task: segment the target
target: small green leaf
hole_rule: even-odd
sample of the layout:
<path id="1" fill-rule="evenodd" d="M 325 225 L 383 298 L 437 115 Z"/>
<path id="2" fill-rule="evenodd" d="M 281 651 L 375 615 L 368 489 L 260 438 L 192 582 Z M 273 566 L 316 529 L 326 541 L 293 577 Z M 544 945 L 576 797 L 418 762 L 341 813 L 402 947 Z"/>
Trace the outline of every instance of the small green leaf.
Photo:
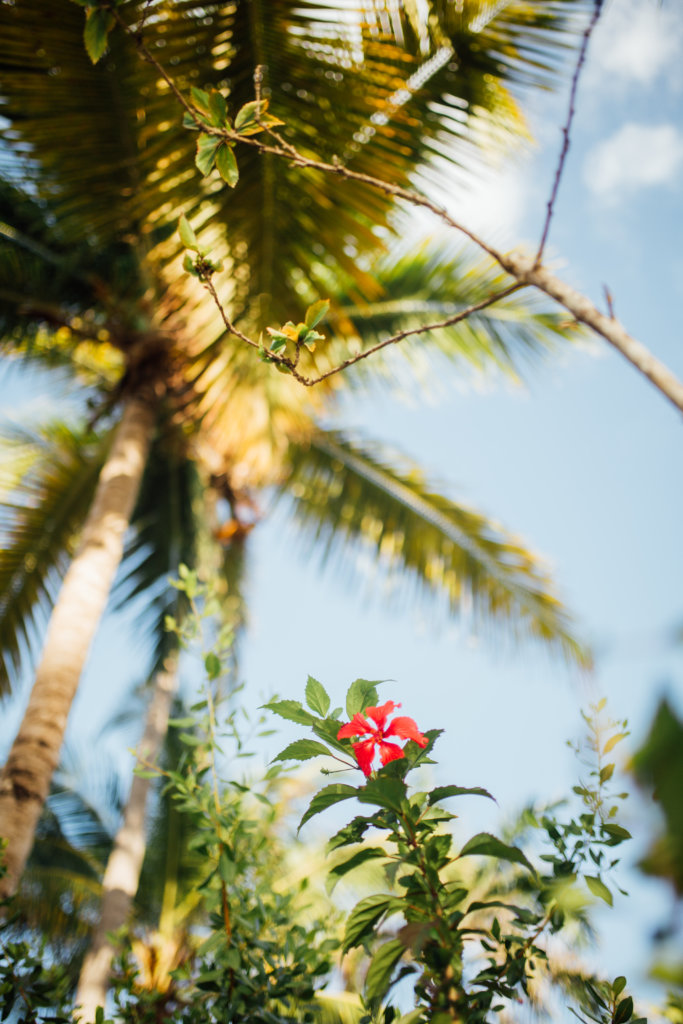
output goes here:
<path id="1" fill-rule="evenodd" d="M 191 90 L 191 95 L 194 105 L 206 114 L 211 115 L 211 105 L 209 93 L 192 85 Z"/>
<path id="2" fill-rule="evenodd" d="M 199 251 L 198 241 L 195 232 L 184 215 L 179 218 L 178 227 L 179 234 L 183 245 L 187 248 L 197 252 Z"/>
<path id="3" fill-rule="evenodd" d="M 314 797 L 299 823 L 298 830 L 311 818 L 331 806 L 341 801 L 353 798 L 358 796 L 358 790 L 354 787 L 341 784 L 332 784 L 324 788 Z"/>
<path id="4" fill-rule="evenodd" d="M 231 188 L 235 187 L 239 179 L 239 171 L 234 152 L 232 147 L 225 142 L 217 151 L 215 160 L 217 169 L 222 178 Z"/>
<path id="5" fill-rule="evenodd" d="M 171 718 L 168 719 L 168 725 L 178 728 L 188 728 L 196 724 L 196 719 L 192 716 L 185 716 L 187 717 Z"/>
<path id="6" fill-rule="evenodd" d="M 630 832 L 621 826 L 611 823 L 604 823 L 602 826 L 603 831 L 607 833 L 611 838 L 612 842 L 609 845 L 616 845 L 625 840 L 632 838 Z"/>
<path id="7" fill-rule="evenodd" d="M 602 768 L 600 771 L 599 780 L 601 784 L 608 781 L 612 777 L 615 767 L 614 763 L 610 763 Z"/>
<path id="8" fill-rule="evenodd" d="M 109 33 L 115 23 L 113 15 L 107 10 L 92 7 L 88 12 L 84 32 L 84 41 L 86 50 L 93 64 L 96 64 L 106 51 Z"/>
<path id="9" fill-rule="evenodd" d="M 331 753 L 327 747 L 317 741 L 308 739 L 301 739 L 291 743 L 272 760 L 275 761 L 282 761 L 289 760 L 304 761 L 308 759 L 320 756 L 331 756 Z"/>
<path id="10" fill-rule="evenodd" d="M 365 986 L 365 996 L 366 1000 L 377 1003 L 381 1002 L 390 987 L 391 978 L 395 966 L 405 952 L 405 947 L 401 939 L 394 939 L 381 946 L 371 961 L 366 977 Z"/>
<path id="11" fill-rule="evenodd" d="M 585 876 L 585 881 L 589 889 L 594 896 L 601 899 L 611 907 L 613 904 L 613 899 L 612 894 L 608 887 L 597 877 L 593 876 Z"/>
<path id="12" fill-rule="evenodd" d="M 209 105 L 212 121 L 215 127 L 221 127 L 225 125 L 227 118 L 227 108 L 226 101 L 222 94 L 216 90 L 212 90 L 209 96 Z"/>
<path id="13" fill-rule="evenodd" d="M 478 787 L 468 788 L 451 785 L 449 786 L 437 787 L 428 793 L 428 804 L 431 806 L 437 802 L 447 798 L 465 795 L 475 795 L 484 797 L 495 800 L 487 790 Z"/>
<path id="14" fill-rule="evenodd" d="M 234 126 L 236 131 L 241 131 L 246 135 L 245 129 L 254 126 L 258 128 L 257 118 L 266 112 L 268 104 L 266 99 L 261 101 L 252 101 L 242 106 L 235 117 Z"/>
<path id="15" fill-rule="evenodd" d="M 214 652 L 210 652 L 206 655 L 204 663 L 206 672 L 209 680 L 213 680 L 219 677 L 221 673 L 221 662 L 218 656 Z"/>
<path id="16" fill-rule="evenodd" d="M 401 902 L 398 898 L 382 894 L 376 894 L 362 899 L 353 909 L 347 919 L 342 953 L 346 953 L 351 948 L 357 945 L 368 935 L 383 916 L 387 913 L 401 908 Z"/>
<path id="17" fill-rule="evenodd" d="M 186 253 L 183 259 L 183 267 L 186 271 L 194 276 L 198 276 L 198 273 L 195 267 L 194 261 L 188 253 Z"/>
<path id="18" fill-rule="evenodd" d="M 314 712 L 325 718 L 330 707 L 330 698 L 321 683 L 309 675 L 308 678 L 305 692 L 306 702 L 309 708 Z"/>
<path id="19" fill-rule="evenodd" d="M 222 140 L 205 134 L 201 134 L 197 142 L 197 151 L 195 159 L 195 163 L 197 167 L 203 175 L 209 174 L 213 168 L 217 150 L 222 144 Z"/>
<path id="20" fill-rule="evenodd" d="M 618 1003 L 613 1018 L 613 1024 L 625 1024 L 625 1022 L 629 1021 L 633 1014 L 633 999 L 629 996 Z"/>
<path id="21" fill-rule="evenodd" d="M 533 867 L 520 849 L 514 846 L 509 846 L 493 835 L 488 833 L 480 833 L 471 838 L 462 849 L 459 856 L 476 855 L 492 856 L 498 859 L 520 864 L 526 867 L 535 874 Z"/>
<path id="22" fill-rule="evenodd" d="M 223 850 L 220 855 L 218 869 L 219 867 L 219 873 L 223 881 L 227 884 L 231 884 L 235 879 L 237 872 L 237 866 L 234 861 L 230 859 L 225 850 Z"/>
<path id="23" fill-rule="evenodd" d="M 326 315 L 330 307 L 330 300 L 318 300 L 306 309 L 305 324 L 310 328 L 314 328 Z"/>
<path id="24" fill-rule="evenodd" d="M 378 695 L 375 687 L 386 680 L 369 681 L 362 679 L 356 679 L 351 685 L 347 693 L 346 702 L 346 708 L 349 719 L 352 719 L 354 714 L 358 712 L 362 712 L 369 706 L 377 706 L 378 702 Z"/>
<path id="25" fill-rule="evenodd" d="M 626 977 L 622 976 L 618 976 L 614 981 L 612 985 L 612 989 L 615 997 L 619 996 L 626 986 L 627 981 Z"/>
<path id="26" fill-rule="evenodd" d="M 267 709 L 285 719 L 304 725 L 313 725 L 316 721 L 315 717 L 305 710 L 300 702 L 292 700 L 282 700 L 278 701 L 272 701 L 262 706 Z"/>

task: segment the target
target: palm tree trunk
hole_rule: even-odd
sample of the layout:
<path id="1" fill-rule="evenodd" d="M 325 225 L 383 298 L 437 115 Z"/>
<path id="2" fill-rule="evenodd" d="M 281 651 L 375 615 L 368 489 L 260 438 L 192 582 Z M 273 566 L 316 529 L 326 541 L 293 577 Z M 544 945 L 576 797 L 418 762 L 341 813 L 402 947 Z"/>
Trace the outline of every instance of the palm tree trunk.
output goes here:
<path id="1" fill-rule="evenodd" d="M 108 936 L 127 922 L 133 898 L 137 891 L 146 845 L 146 807 L 151 779 L 135 775 L 133 780 L 122 823 L 116 836 L 103 878 L 103 892 L 100 917 L 81 970 L 76 997 L 80 1020 L 85 1024 L 95 1021 L 96 1008 L 104 1006 L 115 948 Z M 167 730 L 172 700 L 177 686 L 177 663 L 169 661 L 165 669 L 157 674 L 138 756 L 152 762 L 156 761 Z"/>
<path id="2" fill-rule="evenodd" d="M 15 891 L 33 843 L 35 829 L 56 767 L 70 709 L 90 646 L 106 604 L 115 573 L 122 557 L 124 537 L 133 510 L 146 461 L 155 420 L 155 403 L 135 397 L 128 401 L 114 436 L 111 452 L 101 472 L 92 506 L 84 526 L 81 542 L 67 573 L 51 616 L 44 648 L 26 713 L 0 778 L 0 834 L 9 842 L 4 854 L 7 873 L 0 881 L 0 898 L 7 897 Z"/>

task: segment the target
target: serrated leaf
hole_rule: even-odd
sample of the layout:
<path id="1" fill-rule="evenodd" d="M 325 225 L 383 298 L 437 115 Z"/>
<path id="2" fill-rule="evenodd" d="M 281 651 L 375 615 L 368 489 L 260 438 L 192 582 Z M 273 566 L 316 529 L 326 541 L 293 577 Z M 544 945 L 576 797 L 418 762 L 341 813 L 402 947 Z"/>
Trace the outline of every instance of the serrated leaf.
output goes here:
<path id="1" fill-rule="evenodd" d="M 383 680 L 371 681 L 363 679 L 356 679 L 351 685 L 347 693 L 346 700 L 346 708 L 349 719 L 352 719 L 355 713 L 364 711 L 366 707 L 373 706 L 377 706 L 379 700 L 376 688 L 379 684 L 387 680 Z"/>
<path id="2" fill-rule="evenodd" d="M 614 735 L 607 740 L 603 749 L 603 754 L 609 753 L 615 746 L 629 735 L 627 732 L 622 732 Z"/>
<path id="3" fill-rule="evenodd" d="M 195 232 L 184 215 L 181 215 L 178 224 L 178 229 L 181 241 L 185 247 L 197 252 L 199 251 L 198 241 Z"/>
<path id="4" fill-rule="evenodd" d="M 485 797 L 495 801 L 495 798 L 486 790 L 480 787 L 466 788 L 453 785 L 437 787 L 428 793 L 428 804 L 431 806 L 437 802 L 444 799 L 464 795 L 475 795 Z"/>
<path id="5" fill-rule="evenodd" d="M 239 180 L 239 171 L 233 148 L 228 144 L 224 142 L 217 151 L 215 159 L 216 167 L 224 181 L 233 189 Z"/>
<path id="6" fill-rule="evenodd" d="M 304 761 L 317 756 L 331 756 L 331 751 L 321 743 L 314 740 L 302 739 L 291 743 L 273 759 L 274 762 L 289 760 Z"/>
<path id="7" fill-rule="evenodd" d="M 330 307 L 330 300 L 318 300 L 306 309 L 305 324 L 310 328 L 315 328 L 320 321 L 325 317 Z"/>
<path id="8" fill-rule="evenodd" d="M 610 906 L 614 905 L 612 894 L 608 887 L 597 877 L 593 876 L 584 876 L 587 885 L 591 893 L 596 897 L 601 899 Z"/>
<path id="9" fill-rule="evenodd" d="M 476 855 L 491 856 L 503 860 L 523 865 L 535 874 L 534 869 L 522 851 L 517 847 L 508 845 L 490 833 L 479 833 L 470 839 L 462 849 L 459 856 Z"/>
<path id="10" fill-rule="evenodd" d="M 263 708 L 269 710 L 274 713 L 287 720 L 306 725 L 313 725 L 316 721 L 315 717 L 303 708 L 300 702 L 292 700 L 282 700 L 278 701 L 273 701 L 263 705 Z"/>
<path id="11" fill-rule="evenodd" d="M 365 847 L 359 850 L 346 860 L 336 865 L 330 869 L 328 877 L 331 884 L 327 885 L 330 893 L 341 877 L 370 860 L 379 858 L 386 859 L 388 855 L 386 851 L 379 847 Z"/>
<path id="12" fill-rule="evenodd" d="M 324 718 L 326 717 L 331 703 L 329 696 L 321 683 L 309 675 L 306 686 L 305 695 L 307 706 L 314 712 Z"/>
<path id="13" fill-rule="evenodd" d="M 222 140 L 216 138 L 202 133 L 197 142 L 197 151 L 195 159 L 195 163 L 197 167 L 203 175 L 209 174 L 213 168 L 217 150 L 222 144 Z"/>
<path id="14" fill-rule="evenodd" d="M 304 824 L 314 816 L 331 806 L 341 801 L 353 798 L 358 796 L 358 790 L 354 787 L 342 784 L 334 784 L 325 787 L 314 797 L 299 824 L 298 829 L 300 830 Z"/>
<path id="15" fill-rule="evenodd" d="M 405 782 L 398 778 L 384 776 L 369 779 L 364 787 L 358 791 L 358 798 L 360 802 L 374 805 L 400 813 L 402 809 L 402 803 L 405 799 L 407 794 L 407 787 Z"/>
<path id="16" fill-rule="evenodd" d="M 84 31 L 84 44 L 89 57 L 93 64 L 96 64 L 106 51 L 108 42 L 108 35 L 115 22 L 113 15 L 108 11 L 97 8 L 92 8 L 88 11 Z"/>
<path id="17" fill-rule="evenodd" d="M 367 1001 L 378 1003 L 384 998 L 390 986 L 391 979 L 395 966 L 405 951 L 405 947 L 401 939 L 394 939 L 381 946 L 371 961 L 366 977 L 365 986 L 365 997 Z"/>
<path id="18" fill-rule="evenodd" d="M 346 953 L 351 948 L 359 944 L 372 930 L 378 921 L 387 913 L 400 908 L 400 900 L 394 897 L 383 894 L 376 894 L 363 899 L 356 905 L 347 918 L 342 952 Z"/>

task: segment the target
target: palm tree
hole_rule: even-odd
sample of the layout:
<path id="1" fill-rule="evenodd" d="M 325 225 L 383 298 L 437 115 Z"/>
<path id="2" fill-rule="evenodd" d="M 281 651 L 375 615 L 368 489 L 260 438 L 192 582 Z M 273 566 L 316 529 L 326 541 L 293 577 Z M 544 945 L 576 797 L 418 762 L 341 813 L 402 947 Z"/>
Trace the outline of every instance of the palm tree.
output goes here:
<path id="1" fill-rule="evenodd" d="M 119 373 L 95 394 L 95 421 L 107 426 L 89 513 L 44 519 L 50 500 L 63 507 L 44 464 L 22 477 L 23 498 L 7 497 L 3 529 L 11 535 L 2 563 L 1 643 L 9 660 L 4 683 L 21 667 L 27 633 L 50 601 L 77 529 L 80 540 L 54 606 L 29 708 L 0 779 L 0 830 L 10 839 L 4 892 L 11 891 L 21 873 L 57 759 L 71 701 L 123 550 L 125 534 L 146 469 L 155 473 L 154 450 L 171 451 L 177 463 L 196 462 L 203 477 L 237 510 L 254 488 L 296 482 L 297 505 L 318 531 L 343 525 L 348 538 L 381 546 L 390 535 L 396 562 L 459 605 L 468 591 L 480 610 L 555 642 L 571 657 L 582 656 L 568 620 L 533 556 L 482 517 L 433 494 L 421 478 L 316 427 L 316 413 L 333 399 L 339 380 L 308 393 L 234 345 L 196 280 L 181 275 L 175 225 L 181 211 L 189 216 L 201 241 L 224 255 L 227 269 L 220 295 L 233 320 L 249 330 L 286 317 L 336 280 L 347 282 L 329 326 L 339 345 L 363 327 L 358 315 L 401 317 L 381 304 L 392 296 L 374 273 L 382 232 L 398 229 L 391 198 L 356 184 L 342 188 L 312 172 L 275 164 L 250 150 L 240 156 L 241 182 L 233 192 L 211 177 L 199 182 L 192 170 L 194 138 L 181 128 L 174 98 L 152 65 L 140 59 L 123 31 L 112 32 L 108 57 L 93 68 L 82 45 L 82 10 L 68 2 L 0 6 L 0 60 L 7 180 L 1 200 L 0 311 L 5 352 L 78 360 L 79 348 L 105 345 Z M 145 46 L 162 58 L 180 86 L 227 88 L 232 109 L 251 99 L 254 65 L 267 66 L 266 88 L 277 97 L 278 112 L 301 147 L 337 150 L 358 170 L 389 173 L 398 184 L 428 173 L 435 152 L 458 163 L 474 158 L 474 128 L 484 123 L 488 136 L 501 138 L 519 129 L 518 89 L 550 84 L 570 41 L 579 1 L 434 4 L 424 25 L 402 7 L 369 5 L 357 22 L 341 17 L 341 31 L 330 19 L 330 5 L 280 0 L 264 9 L 250 2 L 185 4 L 131 0 L 116 7 L 126 24 L 144 27 Z M 522 306 L 512 303 L 494 315 L 439 337 L 439 349 L 449 357 L 517 364 L 517 342 L 536 348 L 541 327 L 560 328 L 542 310 L 531 332 L 518 326 Z M 372 515 L 347 522 L 334 502 L 321 506 L 325 488 L 337 495 L 341 486 L 353 487 L 372 507 Z M 22 563 L 17 556 L 42 521 L 44 541 Z M 144 582 L 158 584 L 151 555 L 143 563 Z M 448 301 L 470 297 L 465 277 Z"/>

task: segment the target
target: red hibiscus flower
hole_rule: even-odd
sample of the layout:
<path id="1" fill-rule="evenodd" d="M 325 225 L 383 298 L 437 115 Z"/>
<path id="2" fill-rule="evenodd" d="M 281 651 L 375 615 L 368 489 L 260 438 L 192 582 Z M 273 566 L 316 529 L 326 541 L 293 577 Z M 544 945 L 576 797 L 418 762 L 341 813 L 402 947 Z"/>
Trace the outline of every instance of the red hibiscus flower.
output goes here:
<path id="1" fill-rule="evenodd" d="M 378 753 L 381 764 L 385 765 L 391 761 L 404 757 L 404 749 L 396 743 L 386 741 L 387 736 L 415 741 L 422 748 L 426 747 L 428 740 L 418 729 L 414 719 L 407 717 L 397 717 L 387 726 L 387 719 L 394 709 L 402 705 L 389 701 L 382 706 L 366 708 L 364 714 L 356 713 L 350 723 L 342 726 L 338 731 L 337 738 L 342 739 L 360 736 L 368 737 L 352 744 L 357 763 L 366 777 L 370 775 L 375 754 Z"/>

